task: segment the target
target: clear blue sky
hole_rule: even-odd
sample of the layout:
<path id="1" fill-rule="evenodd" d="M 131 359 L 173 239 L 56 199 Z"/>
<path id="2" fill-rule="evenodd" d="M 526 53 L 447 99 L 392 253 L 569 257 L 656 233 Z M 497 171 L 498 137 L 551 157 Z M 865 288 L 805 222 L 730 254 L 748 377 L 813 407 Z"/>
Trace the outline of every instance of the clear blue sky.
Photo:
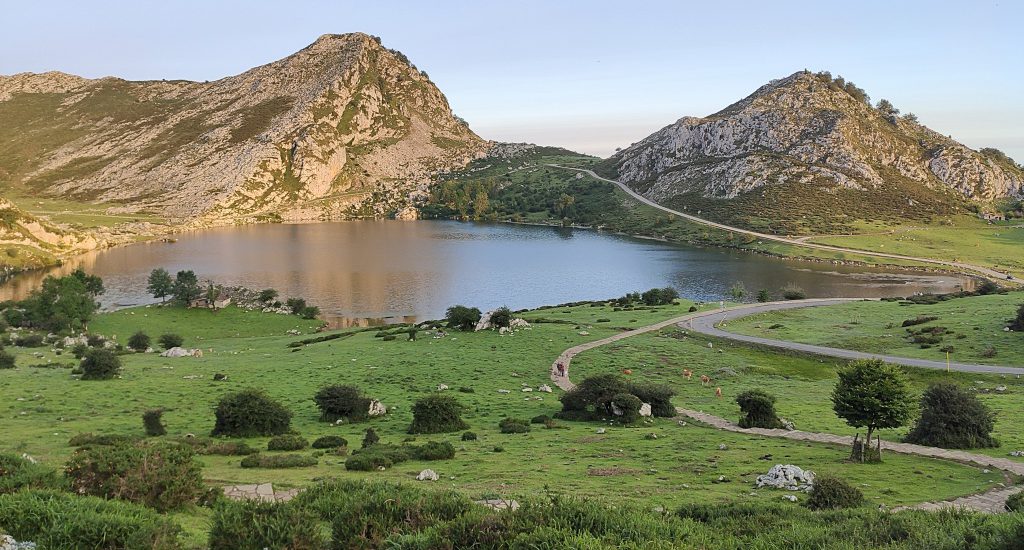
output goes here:
<path id="1" fill-rule="evenodd" d="M 568 1 L 540 0 L 491 2 L 451 1 L 119 1 L 6 2 L 3 7 L 4 32 L 0 34 L 0 74 L 59 70 L 91 77 L 215 79 L 288 55 L 324 34 L 360 31 L 381 36 L 386 46 L 402 50 L 441 87 L 458 113 L 484 138 L 558 145 L 603 156 L 685 115 L 705 116 L 750 93 L 763 83 L 805 68 L 841 74 L 878 98 L 887 98 L 904 111 L 914 111 L 924 123 L 973 147 L 995 146 L 1024 163 L 1024 1 L 917 1 L 801 2 Z"/>

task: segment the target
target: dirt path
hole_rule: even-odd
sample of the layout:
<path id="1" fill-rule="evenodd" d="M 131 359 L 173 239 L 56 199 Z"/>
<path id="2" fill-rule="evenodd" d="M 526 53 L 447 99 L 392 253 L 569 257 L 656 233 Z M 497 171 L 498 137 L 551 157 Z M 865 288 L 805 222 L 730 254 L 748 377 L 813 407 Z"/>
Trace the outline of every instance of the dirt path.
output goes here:
<path id="1" fill-rule="evenodd" d="M 693 222 L 723 230 L 752 236 L 762 239 L 808 248 L 874 257 L 911 261 L 954 268 L 979 274 L 988 278 L 1006 282 L 1007 274 L 982 266 L 952 261 L 932 259 L 877 252 L 806 242 L 800 238 L 792 238 L 763 233 L 722 224 L 665 207 L 637 193 L 624 183 L 599 176 L 593 170 L 568 167 L 555 164 L 550 164 L 547 166 L 581 172 L 599 180 L 614 184 L 638 201 L 657 209 L 683 218 Z"/>

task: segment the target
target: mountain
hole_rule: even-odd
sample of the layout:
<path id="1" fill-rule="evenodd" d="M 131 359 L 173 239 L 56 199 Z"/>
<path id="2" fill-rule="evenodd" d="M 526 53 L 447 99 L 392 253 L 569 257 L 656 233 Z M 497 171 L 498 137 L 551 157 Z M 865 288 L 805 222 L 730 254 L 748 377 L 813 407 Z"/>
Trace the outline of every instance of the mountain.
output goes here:
<path id="1" fill-rule="evenodd" d="M 109 206 L 107 214 L 152 214 L 165 218 L 177 227 L 278 220 L 317 220 L 389 216 L 409 205 L 414 197 L 425 196 L 432 175 L 466 165 L 489 147 L 454 114 L 442 92 L 400 52 L 383 48 L 378 38 L 357 34 L 326 35 L 291 56 L 214 82 L 128 81 L 116 78 L 88 79 L 56 72 L 0 77 L 0 185 L 28 196 L 53 197 Z"/>
<path id="2" fill-rule="evenodd" d="M 685 117 L 610 157 L 598 169 L 606 176 L 618 178 L 654 201 L 730 223 L 779 233 L 848 230 L 856 220 L 900 222 L 910 220 L 927 221 L 942 216 L 988 207 L 996 200 L 1024 196 L 1024 170 L 993 148 L 975 151 L 918 123 L 914 114 L 903 115 L 886 101 L 873 108 L 866 93 L 851 83 L 828 74 L 803 71 L 765 85 L 746 98 L 706 118 Z"/>

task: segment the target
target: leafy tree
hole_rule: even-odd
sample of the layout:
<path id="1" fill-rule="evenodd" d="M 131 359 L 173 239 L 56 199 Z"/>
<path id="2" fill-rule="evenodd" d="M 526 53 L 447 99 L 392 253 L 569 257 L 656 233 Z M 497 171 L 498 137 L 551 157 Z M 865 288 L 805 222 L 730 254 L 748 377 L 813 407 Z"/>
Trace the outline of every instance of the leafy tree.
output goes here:
<path id="1" fill-rule="evenodd" d="M 678 292 L 673 288 L 667 287 L 665 288 L 656 288 L 643 292 L 640 296 L 643 303 L 648 306 L 663 305 L 671 304 L 675 300 L 679 298 Z"/>
<path id="2" fill-rule="evenodd" d="M 143 352 L 150 347 L 151 339 L 148 335 L 141 331 L 138 331 L 130 337 L 127 343 L 129 348 L 138 352 Z"/>
<path id="3" fill-rule="evenodd" d="M 291 412 L 282 405 L 272 399 L 261 390 L 250 389 L 228 394 L 221 398 L 215 410 L 215 426 L 211 435 L 219 435 L 241 437 L 271 436 L 289 432 L 290 426 Z"/>
<path id="4" fill-rule="evenodd" d="M 173 295 L 176 301 L 184 305 L 187 305 L 194 300 L 200 297 L 201 291 L 197 277 L 193 271 L 188 270 L 186 271 L 179 271 L 176 275 L 173 287 Z"/>
<path id="5" fill-rule="evenodd" d="M 363 395 L 360 389 L 349 385 L 330 385 L 321 388 L 314 396 L 314 400 L 321 413 L 321 420 L 331 422 L 343 418 L 351 420 L 362 420 L 367 418 L 369 406 L 371 400 Z"/>
<path id="6" fill-rule="evenodd" d="M 563 406 L 563 412 L 580 411 L 586 411 L 589 407 L 593 407 L 597 413 L 605 417 L 613 417 L 611 402 L 615 395 L 629 393 L 628 386 L 623 378 L 615 374 L 603 374 L 586 378 L 572 390 L 564 394 L 559 398 Z"/>
<path id="7" fill-rule="evenodd" d="M 102 292 L 102 282 L 97 278 L 76 275 L 77 271 L 71 275 L 59 278 L 49 276 L 44 279 L 40 288 L 36 290 L 22 303 L 30 324 L 52 331 L 84 329 L 98 307 L 95 299 L 97 290 Z"/>
<path id="8" fill-rule="evenodd" d="M 418 400 L 413 406 L 412 411 L 414 417 L 408 431 L 413 434 L 422 433 L 444 433 L 464 430 L 469 427 L 467 423 L 461 419 L 461 414 L 466 408 L 452 396 L 440 394 L 433 394 Z"/>
<path id="9" fill-rule="evenodd" d="M 120 372 L 121 364 L 120 359 L 115 353 L 110 350 L 101 348 L 93 348 L 86 352 L 81 364 L 82 373 L 81 380 L 101 380 L 112 379 Z"/>
<path id="10" fill-rule="evenodd" d="M 144 428 L 146 435 L 152 437 L 161 436 L 166 434 L 166 430 L 162 422 L 163 409 L 151 409 L 144 412 L 142 417 Z"/>
<path id="11" fill-rule="evenodd" d="M 995 421 L 994 414 L 974 394 L 951 382 L 938 382 L 930 385 L 921 397 L 921 414 L 916 424 L 904 439 L 908 442 L 935 447 L 963 449 L 994 447 L 999 445 L 998 441 L 991 436 Z"/>
<path id="12" fill-rule="evenodd" d="M 879 360 L 865 360 L 855 362 L 838 372 L 839 379 L 832 393 L 833 408 L 836 414 L 854 428 L 867 428 L 866 446 L 870 447 L 872 436 L 877 429 L 896 428 L 903 426 L 911 416 L 913 403 L 904 375 L 900 370 Z M 855 448 L 854 457 L 866 461 L 866 453 Z"/>
<path id="13" fill-rule="evenodd" d="M 264 303 L 268 303 L 273 301 L 277 298 L 279 294 L 277 290 L 270 288 L 260 291 L 258 298 L 260 302 Z"/>
<path id="14" fill-rule="evenodd" d="M 909 123 L 918 124 L 919 122 L 917 115 L 911 112 L 907 112 L 902 116 L 903 120 Z"/>
<path id="15" fill-rule="evenodd" d="M 14 369 L 16 361 L 15 356 L 1 349 L 0 350 L 0 370 L 5 369 Z"/>
<path id="16" fill-rule="evenodd" d="M 286 306 L 293 314 L 297 315 L 301 315 L 302 312 L 307 306 L 305 299 L 299 298 L 289 298 L 286 302 Z"/>
<path id="17" fill-rule="evenodd" d="M 180 335 L 171 333 L 167 333 L 160 336 L 159 341 L 162 346 L 166 349 L 170 349 L 176 347 L 181 347 L 183 344 L 183 339 Z"/>
<path id="18" fill-rule="evenodd" d="M 366 429 L 361 445 L 362 448 L 367 448 L 378 443 L 380 439 L 378 435 L 375 430 L 371 427 Z"/>
<path id="19" fill-rule="evenodd" d="M 784 426 L 774 410 L 775 397 L 760 389 L 753 389 L 741 393 L 736 397 L 736 401 L 744 415 L 739 422 L 739 426 L 743 428 L 780 428 Z"/>
<path id="20" fill-rule="evenodd" d="M 82 283 L 89 294 L 91 294 L 94 298 L 105 292 L 104 286 L 101 278 L 93 275 L 88 275 L 83 269 L 78 268 L 69 275 Z"/>
<path id="21" fill-rule="evenodd" d="M 477 308 L 472 308 L 461 305 L 455 305 L 448 308 L 445 316 L 449 328 L 455 328 L 466 331 L 474 329 L 481 317 L 481 311 Z"/>
<path id="22" fill-rule="evenodd" d="M 758 291 L 757 297 L 757 301 L 762 303 L 769 302 L 773 299 L 770 292 L 767 288 L 763 288 Z"/>
<path id="23" fill-rule="evenodd" d="M 857 507 L 864 503 L 864 497 L 860 490 L 854 486 L 839 478 L 828 475 L 821 475 L 815 478 L 806 506 L 813 510 L 820 510 L 850 508 Z"/>
<path id="24" fill-rule="evenodd" d="M 501 328 L 506 328 L 510 326 L 512 319 L 512 312 L 507 306 L 503 306 L 492 312 L 490 319 L 492 325 Z"/>
<path id="25" fill-rule="evenodd" d="M 221 294 L 221 287 L 218 285 L 216 285 L 211 282 L 207 286 L 204 292 L 204 296 L 211 308 L 211 311 L 215 313 L 217 311 L 215 307 L 213 307 L 214 303 Z"/>
<path id="26" fill-rule="evenodd" d="M 629 385 L 628 392 L 638 398 L 643 402 L 651 405 L 651 411 L 653 416 L 658 417 L 675 417 L 677 413 L 670 399 L 677 393 L 670 386 L 651 383 L 635 383 Z"/>
<path id="27" fill-rule="evenodd" d="M 881 112 L 881 113 L 890 117 L 894 117 L 900 113 L 899 109 L 895 108 L 892 103 L 885 99 L 880 99 L 876 105 L 877 110 Z"/>
<path id="28" fill-rule="evenodd" d="M 147 289 L 153 297 L 161 299 L 161 302 L 164 302 L 168 296 L 172 295 L 174 288 L 174 281 L 169 273 L 164 268 L 156 268 L 151 273 L 148 279 L 148 284 Z"/>

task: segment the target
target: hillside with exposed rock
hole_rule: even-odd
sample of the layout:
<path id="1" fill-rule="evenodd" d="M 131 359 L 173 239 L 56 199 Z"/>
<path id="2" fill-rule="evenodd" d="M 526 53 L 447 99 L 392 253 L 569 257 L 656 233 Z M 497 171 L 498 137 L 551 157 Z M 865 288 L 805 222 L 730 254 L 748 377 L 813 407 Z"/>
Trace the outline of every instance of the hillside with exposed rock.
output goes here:
<path id="1" fill-rule="evenodd" d="M 56 72 L 0 77 L 0 182 L 26 195 L 61 198 L 108 206 L 110 214 L 150 213 L 164 217 L 177 227 L 283 220 L 320 220 L 391 216 L 425 193 L 434 174 L 463 166 L 486 150 L 488 145 L 454 114 L 441 91 L 401 53 L 382 47 L 378 38 L 358 34 L 326 35 L 292 56 L 213 82 L 169 81 L 132 82 L 114 78 L 88 79 Z"/>
<path id="2" fill-rule="evenodd" d="M 685 117 L 610 157 L 599 169 L 604 175 L 620 179 L 651 200 L 723 222 L 780 233 L 849 230 L 854 221 L 933 221 L 944 216 L 984 209 L 999 199 L 1024 196 L 1024 169 L 994 149 L 973 150 L 920 124 L 913 114 L 900 115 L 897 109 L 884 100 L 873 108 L 866 93 L 840 77 L 803 71 L 763 86 L 748 97 L 705 118 Z"/>

